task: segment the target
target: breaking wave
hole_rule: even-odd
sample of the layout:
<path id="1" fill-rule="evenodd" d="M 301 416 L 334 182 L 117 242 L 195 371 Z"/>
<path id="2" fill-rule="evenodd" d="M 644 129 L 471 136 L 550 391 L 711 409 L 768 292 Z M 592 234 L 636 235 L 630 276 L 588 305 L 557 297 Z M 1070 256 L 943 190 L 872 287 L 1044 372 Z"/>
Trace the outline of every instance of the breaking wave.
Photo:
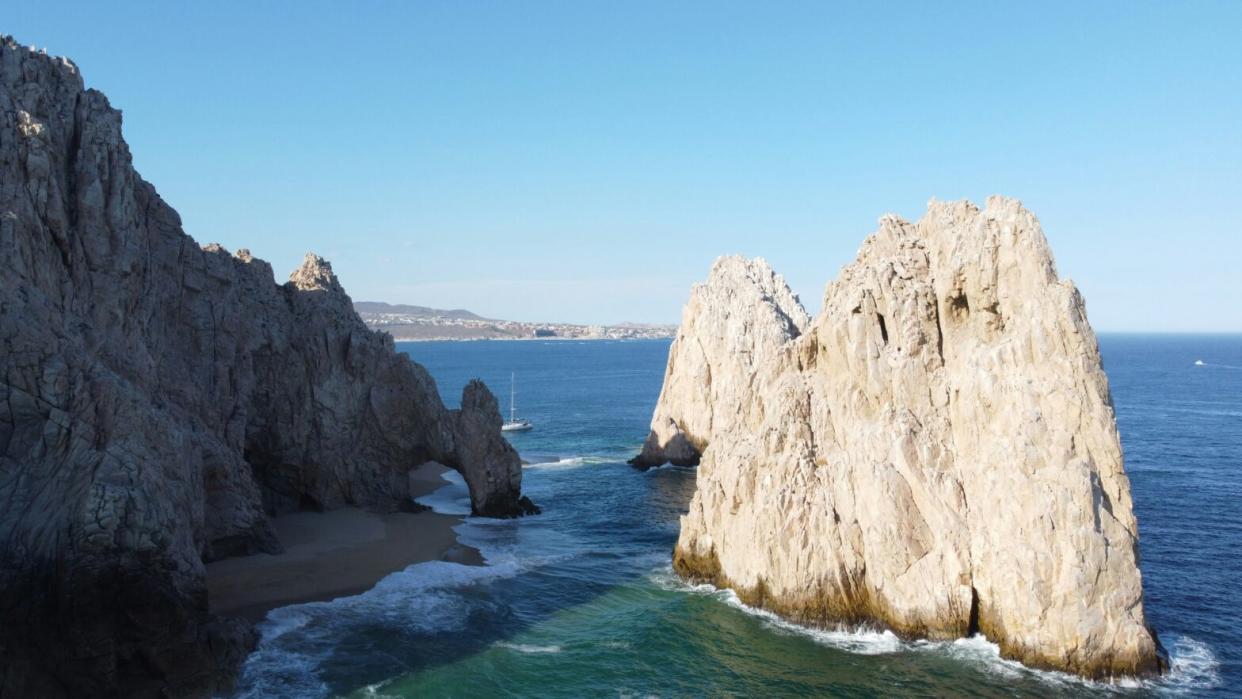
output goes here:
<path id="1" fill-rule="evenodd" d="M 1007 680 L 1030 678 L 1063 691 L 1075 689 L 1092 689 L 1111 693 L 1125 690 L 1142 689 L 1164 694 L 1192 696 L 1199 692 L 1221 686 L 1220 662 L 1208 644 L 1186 636 L 1176 636 L 1168 647 L 1171 668 L 1164 676 L 1152 679 L 1125 678 L 1110 682 L 1090 680 L 1066 673 L 1031 668 L 1017 661 L 1002 657 L 999 646 L 980 635 L 948 641 L 904 641 L 890 631 L 883 629 L 838 627 L 834 629 L 824 629 L 800 625 L 789 621 L 770 611 L 745 604 L 732 589 L 722 589 L 706 583 L 693 584 L 682 580 L 672 572 L 671 566 L 665 566 L 652 572 L 648 579 L 662 589 L 709 596 L 762 621 L 773 631 L 796 634 L 833 648 L 860 655 L 881 655 L 908 652 L 942 654 L 994 676 Z"/>
<path id="2" fill-rule="evenodd" d="M 516 652 L 526 654 L 541 654 L 560 653 L 563 649 L 557 645 L 539 645 L 504 642 L 499 642 L 494 645 L 500 648 L 504 648 Z"/>
<path id="3" fill-rule="evenodd" d="M 561 470 L 578 468 L 582 466 L 617 463 L 624 460 L 617 457 L 599 456 L 578 456 L 540 461 L 525 465 L 523 469 Z"/>

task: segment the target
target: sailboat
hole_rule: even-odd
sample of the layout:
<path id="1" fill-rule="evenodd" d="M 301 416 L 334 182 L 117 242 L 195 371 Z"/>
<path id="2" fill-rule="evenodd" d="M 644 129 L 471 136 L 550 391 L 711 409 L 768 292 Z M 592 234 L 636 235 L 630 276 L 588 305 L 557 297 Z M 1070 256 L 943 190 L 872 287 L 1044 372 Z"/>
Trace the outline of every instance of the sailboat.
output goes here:
<path id="1" fill-rule="evenodd" d="M 510 416 L 508 421 L 504 423 L 501 428 L 502 432 L 525 431 L 533 429 L 533 423 L 528 419 L 516 417 L 516 399 L 515 374 L 511 374 Z"/>

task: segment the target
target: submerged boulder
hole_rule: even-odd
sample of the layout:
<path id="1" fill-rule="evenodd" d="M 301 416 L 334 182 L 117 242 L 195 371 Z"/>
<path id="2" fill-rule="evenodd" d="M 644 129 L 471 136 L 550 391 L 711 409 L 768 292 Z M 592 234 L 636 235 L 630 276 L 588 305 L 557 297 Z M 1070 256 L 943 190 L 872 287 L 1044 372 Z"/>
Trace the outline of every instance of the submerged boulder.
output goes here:
<path id="1" fill-rule="evenodd" d="M 248 624 L 208 615 L 203 561 L 280 548 L 267 519 L 282 512 L 353 505 L 388 511 L 408 505 L 409 469 L 433 458 L 464 472 L 476 514 L 508 516 L 532 509 L 522 495 L 519 457 L 501 436 L 495 400 L 482 384 L 471 384 L 459 412 L 446 409 L 427 370 L 394 350 L 391 338 L 365 328 L 327 262 L 311 254 L 285 284 L 276 284 L 270 265 L 242 250 L 233 255 L 216 244 L 201 247 L 183 232 L 179 216 L 133 168 L 117 112 L 98 91 L 86 89 L 75 64 L 0 38 L 0 432 L 0 694 L 19 696 L 177 695 L 207 693 L 225 686 L 255 638 Z"/>
<path id="2" fill-rule="evenodd" d="M 1144 616 L 1137 528 L 1107 381 L 1081 296 L 1071 282 L 1058 279 L 1048 245 L 1036 217 L 1014 200 L 992 197 L 983 211 L 968 202 L 934 203 L 917 224 L 887 216 L 825 293 L 823 310 L 810 324 L 776 322 L 799 312 L 775 308 L 769 275 L 729 274 L 746 263 L 726 257 L 693 293 L 670 358 L 645 464 L 666 460 L 659 450 L 682 435 L 701 456 L 695 495 L 682 522 L 673 565 L 682 575 L 734 588 L 744 600 L 808 624 L 880 624 L 908 637 L 953 638 L 980 632 L 999 645 L 1004 656 L 1035 666 L 1097 677 L 1153 674 L 1163 667 L 1159 645 Z"/>

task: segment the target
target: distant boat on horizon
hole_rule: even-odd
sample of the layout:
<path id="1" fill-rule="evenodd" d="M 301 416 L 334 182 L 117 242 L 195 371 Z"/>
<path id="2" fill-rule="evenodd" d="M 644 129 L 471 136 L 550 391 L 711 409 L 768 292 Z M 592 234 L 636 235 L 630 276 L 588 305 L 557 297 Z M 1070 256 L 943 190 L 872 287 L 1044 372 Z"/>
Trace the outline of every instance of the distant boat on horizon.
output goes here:
<path id="1" fill-rule="evenodd" d="M 1196 360 L 1194 363 L 1195 366 L 1205 366 L 1204 362 L 1200 359 L 1201 360 Z"/>
<path id="2" fill-rule="evenodd" d="M 516 417 L 516 392 L 515 373 L 511 373 L 510 419 L 501 426 L 502 432 L 527 431 L 533 429 L 533 424 L 530 420 Z"/>

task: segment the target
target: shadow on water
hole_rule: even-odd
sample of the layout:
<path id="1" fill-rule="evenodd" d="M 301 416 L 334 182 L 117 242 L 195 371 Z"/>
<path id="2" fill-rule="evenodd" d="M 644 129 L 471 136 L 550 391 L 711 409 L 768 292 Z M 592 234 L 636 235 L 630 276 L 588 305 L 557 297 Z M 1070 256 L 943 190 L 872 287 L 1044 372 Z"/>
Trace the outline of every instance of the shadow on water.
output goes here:
<path id="1" fill-rule="evenodd" d="M 1191 368 L 1185 351 L 1203 352 L 1203 343 L 1102 338 L 1140 524 L 1148 612 L 1169 645 L 1199 669 L 1188 672 L 1197 683 L 1116 687 L 1033 671 L 997 658 L 994 648 L 976 638 L 952 643 L 900 643 L 892 635 L 805 630 L 738 606 L 728 593 L 686 586 L 670 575 L 669 558 L 693 487 L 694 470 L 667 468 L 638 473 L 621 462 L 639 446 L 659 390 L 668 344 L 427 343 L 408 350 L 445 386 L 459 386 L 476 374 L 505 388 L 511 371 L 517 372 L 520 411 L 536 423 L 536 431 L 511 438 L 523 455 L 554 454 L 567 457 L 527 468 L 523 485 L 545 514 L 517 521 L 473 520 L 459 529 L 463 542 L 483 550 L 491 565 L 480 569 L 442 563 L 417 565 L 356 598 L 280 610 L 271 620 L 276 634 L 249 660 L 244 696 L 639 696 L 957 696 L 988 697 L 1204 695 L 1229 690 L 1229 677 L 1236 677 L 1236 613 L 1240 600 L 1229 581 L 1241 575 L 1238 559 L 1219 555 L 1239 545 L 1237 444 L 1242 376 Z M 1242 342 L 1233 340 L 1203 359 L 1242 366 Z"/>
<path id="2" fill-rule="evenodd" d="M 605 479 L 642 479 L 646 497 L 630 488 L 592 489 L 554 488 L 576 477 L 569 472 L 554 475 L 532 494 L 545 496 L 548 506 L 542 516 L 522 520 L 473 522 L 466 526 L 480 529 L 484 551 L 521 552 L 535 562 L 514 575 L 454 588 L 446 593 L 459 597 L 465 615 L 460 624 L 446 629 L 423 629 L 361 622 L 340 629 L 331 657 L 320 666 L 320 677 L 333 693 L 349 692 L 402 674 L 423 673 L 500 647 L 521 637 L 542 623 L 573 609 L 603 611 L 596 602 L 609 594 L 633 595 L 656 562 L 650 552 L 655 548 L 670 558 L 676 529 L 645 526 L 624 533 L 617 529 L 647 516 L 649 523 L 673 520 L 684 511 L 693 490 L 693 474 L 668 472 L 645 479 L 624 464 L 600 464 L 589 466 Z M 553 535 L 572 519 L 576 534 L 573 541 Z M 529 656 L 549 649 L 537 647 L 524 649 Z M 502 553 L 499 566 L 509 562 Z M 623 546 L 612 540 L 625 538 Z M 543 543 L 531 542 L 543 536 Z"/>
<path id="3" fill-rule="evenodd" d="M 458 528 L 463 543 L 481 548 L 491 565 L 477 568 L 439 562 L 417 565 L 387 578 L 375 589 L 357 597 L 275 610 L 264 627 L 265 639 L 249 661 L 240 686 L 240 696 L 298 696 L 348 693 L 395 677 L 419 675 L 513 644 L 520 655 L 527 647 L 515 641 L 565 612 L 596 608 L 588 626 L 608 612 L 597 600 L 611 594 L 630 594 L 642 588 L 641 579 L 670 558 L 677 528 L 667 525 L 684 512 L 693 488 L 693 473 L 675 470 L 641 475 L 623 463 L 612 462 L 561 470 L 527 470 L 528 492 L 546 507 L 543 515 L 519 520 L 471 519 Z"/>

